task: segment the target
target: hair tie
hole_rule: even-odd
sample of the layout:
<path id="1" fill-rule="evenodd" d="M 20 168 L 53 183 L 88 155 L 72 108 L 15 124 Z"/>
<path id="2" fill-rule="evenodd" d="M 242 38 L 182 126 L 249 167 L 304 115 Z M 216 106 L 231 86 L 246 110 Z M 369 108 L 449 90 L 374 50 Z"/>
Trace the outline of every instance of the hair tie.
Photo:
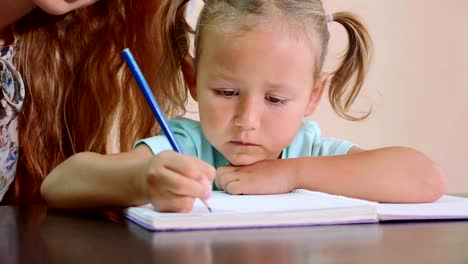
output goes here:
<path id="1" fill-rule="evenodd" d="M 334 18 L 332 14 L 329 14 L 325 17 L 327 17 L 327 22 L 330 23 L 334 21 Z"/>

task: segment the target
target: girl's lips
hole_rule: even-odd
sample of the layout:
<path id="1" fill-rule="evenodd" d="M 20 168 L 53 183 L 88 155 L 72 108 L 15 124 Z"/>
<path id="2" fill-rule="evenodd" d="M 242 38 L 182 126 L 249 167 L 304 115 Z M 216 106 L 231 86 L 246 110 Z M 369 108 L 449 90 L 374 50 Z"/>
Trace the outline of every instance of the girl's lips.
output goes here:
<path id="1" fill-rule="evenodd" d="M 230 143 L 235 145 L 242 146 L 257 146 L 259 145 L 247 142 L 232 140 L 234 141 L 230 141 Z"/>

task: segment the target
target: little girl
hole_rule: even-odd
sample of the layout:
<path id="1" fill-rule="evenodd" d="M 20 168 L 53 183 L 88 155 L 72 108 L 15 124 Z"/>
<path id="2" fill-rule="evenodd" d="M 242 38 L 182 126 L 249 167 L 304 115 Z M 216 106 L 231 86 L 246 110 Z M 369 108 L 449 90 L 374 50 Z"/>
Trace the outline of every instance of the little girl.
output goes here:
<path id="1" fill-rule="evenodd" d="M 171 120 L 171 126 L 186 155 L 173 152 L 165 136 L 158 136 L 137 142 L 135 149 L 127 153 L 105 156 L 89 153 L 76 154 L 50 173 L 41 188 L 44 198 L 53 206 L 66 208 L 115 205 L 126 206 L 151 202 L 156 209 L 162 211 L 191 211 L 195 197 L 209 199 L 213 179 L 217 188 L 232 194 L 259 194 L 282 193 L 300 188 L 383 202 L 429 202 L 438 198 L 444 191 L 443 173 L 436 164 L 419 152 L 408 148 L 393 147 L 371 150 L 364 150 L 347 141 L 321 138 L 319 128 L 314 122 L 302 119 L 314 112 L 329 80 L 329 95 L 332 106 L 340 116 L 353 120 L 365 118 L 350 116 L 348 111 L 361 89 L 370 56 L 370 40 L 367 30 L 351 13 L 340 13 L 326 16 L 320 0 L 287 1 L 249 0 L 242 1 L 222 0 L 209 0 L 203 9 L 198 22 L 195 38 L 195 59 L 186 54 L 184 61 L 174 63 L 181 66 L 186 85 L 199 106 L 200 122 L 180 118 Z M 65 177 L 78 177 L 88 173 L 96 177 L 105 174 L 115 174 L 115 185 L 121 184 L 130 177 L 135 180 L 128 186 L 127 200 L 96 193 L 92 185 L 65 186 Z M 328 25 L 331 21 L 345 26 L 350 42 L 341 64 L 332 76 L 321 72 L 329 41 Z M 167 38 L 176 44 L 185 35 L 175 30 Z"/>

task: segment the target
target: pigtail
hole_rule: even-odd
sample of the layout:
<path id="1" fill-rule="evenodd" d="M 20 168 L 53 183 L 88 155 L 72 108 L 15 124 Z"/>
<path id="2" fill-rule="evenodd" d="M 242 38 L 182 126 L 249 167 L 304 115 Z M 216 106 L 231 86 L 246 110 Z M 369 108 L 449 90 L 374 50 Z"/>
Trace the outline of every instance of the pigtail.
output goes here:
<path id="1" fill-rule="evenodd" d="M 183 6 L 189 1 L 187 0 L 174 0 L 170 1 L 164 1 L 156 16 L 161 19 L 155 21 L 155 27 L 159 27 L 159 39 L 155 40 L 159 43 L 158 47 L 163 51 L 158 70 L 156 74 L 158 78 L 162 78 L 166 79 L 165 83 L 173 87 L 163 87 L 164 91 L 175 93 L 166 95 L 170 98 L 173 97 L 180 97 L 181 94 L 184 94 L 184 100 L 187 101 L 187 88 L 183 79 L 181 68 L 182 59 L 189 54 L 190 43 L 188 34 L 193 31 L 185 19 Z"/>
<path id="2" fill-rule="evenodd" d="M 354 121 L 366 119 L 370 115 L 371 110 L 361 116 L 357 117 L 348 114 L 349 110 L 360 92 L 366 76 L 372 53 L 372 44 L 370 36 L 367 30 L 361 21 L 351 14 L 346 12 L 333 13 L 333 21 L 341 24 L 347 32 L 349 44 L 343 56 L 341 64 L 334 73 L 330 81 L 329 89 L 328 93 L 330 102 L 332 107 L 338 115 L 348 120 Z M 346 87 L 351 87 L 351 90 L 347 91 Z"/>

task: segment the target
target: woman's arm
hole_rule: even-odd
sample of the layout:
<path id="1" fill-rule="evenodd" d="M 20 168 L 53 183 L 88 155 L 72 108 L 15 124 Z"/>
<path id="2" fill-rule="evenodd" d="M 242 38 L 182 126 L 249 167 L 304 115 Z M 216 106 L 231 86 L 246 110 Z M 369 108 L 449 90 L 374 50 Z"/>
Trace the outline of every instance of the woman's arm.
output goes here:
<path id="1" fill-rule="evenodd" d="M 300 188 L 375 201 L 400 203 L 407 202 L 431 202 L 440 197 L 445 191 L 444 173 L 436 164 L 421 153 L 413 149 L 400 147 L 391 147 L 365 151 L 353 146 L 347 155 L 316 157 L 307 157 L 291 159 L 263 161 L 246 167 L 227 167 L 217 172 L 216 182 L 219 187 L 231 193 L 275 193 L 288 192 L 293 189 Z"/>

